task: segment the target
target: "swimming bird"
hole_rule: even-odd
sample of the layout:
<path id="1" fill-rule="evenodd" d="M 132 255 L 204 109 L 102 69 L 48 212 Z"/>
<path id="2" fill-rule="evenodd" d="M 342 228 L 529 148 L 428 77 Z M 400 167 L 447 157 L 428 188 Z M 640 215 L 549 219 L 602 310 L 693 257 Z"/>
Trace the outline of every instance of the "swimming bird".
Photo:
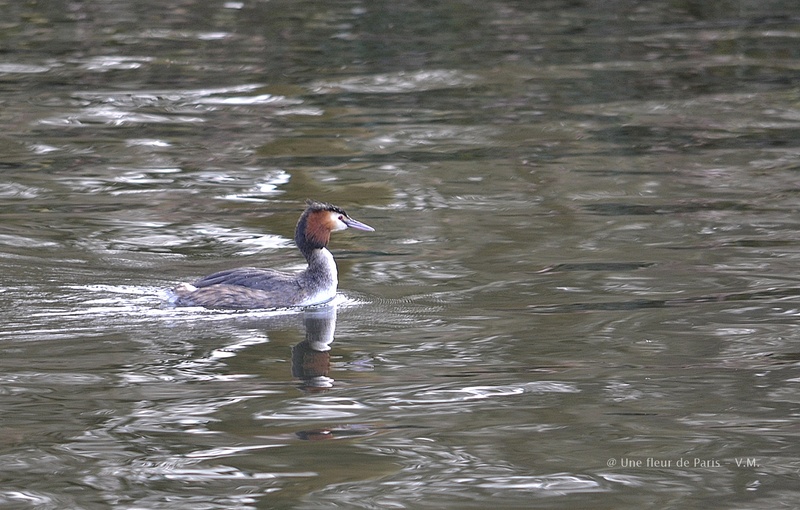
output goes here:
<path id="1" fill-rule="evenodd" d="M 310 306 L 327 302 L 335 297 L 338 283 L 337 268 L 332 254 L 327 248 L 331 233 L 349 228 L 364 231 L 375 231 L 372 227 L 353 219 L 341 208 L 331 204 L 307 200 L 306 208 L 298 220 L 294 237 L 296 245 L 308 263 L 307 268 L 296 273 L 288 273 L 270 269 L 244 267 L 217 272 L 199 279 L 192 284 L 181 284 L 170 290 L 170 303 L 181 306 L 203 306 L 209 308 L 273 308 Z"/>

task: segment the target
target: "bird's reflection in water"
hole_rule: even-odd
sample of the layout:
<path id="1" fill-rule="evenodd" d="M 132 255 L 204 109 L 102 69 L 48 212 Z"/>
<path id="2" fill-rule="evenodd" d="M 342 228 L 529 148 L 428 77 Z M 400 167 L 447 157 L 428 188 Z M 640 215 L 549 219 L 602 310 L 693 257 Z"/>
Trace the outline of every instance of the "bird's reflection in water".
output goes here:
<path id="1" fill-rule="evenodd" d="M 333 387 L 334 379 L 330 377 L 330 353 L 335 331 L 337 314 L 336 305 L 331 304 L 304 309 L 303 316 L 305 339 L 292 347 L 292 376 L 300 381 L 299 388 L 307 393 L 322 393 Z M 323 441 L 337 439 L 351 439 L 369 436 L 397 428 L 408 428 L 383 424 L 378 425 L 367 423 L 341 423 L 318 428 L 297 430 L 294 435 L 297 439 L 311 441 Z"/>
<path id="2" fill-rule="evenodd" d="M 292 348 L 292 375 L 302 381 L 301 389 L 308 392 L 318 392 L 327 390 L 333 386 L 334 380 L 328 376 L 330 369 L 330 350 L 334 337 L 336 322 L 336 305 L 325 305 L 304 310 L 305 339 Z M 365 436 L 375 434 L 376 430 L 371 426 L 356 424 L 345 424 L 336 426 L 296 431 L 295 435 L 298 439 L 315 441 L 348 438 Z"/>
<path id="3" fill-rule="evenodd" d="M 292 375 L 302 381 L 301 388 L 307 391 L 318 391 L 332 388 L 334 380 L 328 376 L 330 369 L 330 350 L 334 337 L 336 322 L 336 308 L 333 304 L 310 308 L 304 310 L 305 339 L 292 348 Z"/>

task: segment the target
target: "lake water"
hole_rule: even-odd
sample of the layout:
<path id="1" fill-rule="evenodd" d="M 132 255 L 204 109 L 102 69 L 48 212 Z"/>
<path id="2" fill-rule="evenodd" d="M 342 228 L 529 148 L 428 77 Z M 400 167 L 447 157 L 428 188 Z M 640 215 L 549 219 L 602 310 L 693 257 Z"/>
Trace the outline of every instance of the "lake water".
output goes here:
<path id="1" fill-rule="evenodd" d="M 790 0 L 604 2 L 572 1 L 317 2 L 311 1 L 0 1 L 0 260 L 0 507 L 14 509 L 332 509 L 709 508 L 796 507 L 800 489 L 800 6 Z M 335 233 L 330 246 L 339 263 L 340 292 L 332 306 L 302 311 L 214 311 L 166 306 L 163 289 L 221 269 L 247 265 L 299 269 L 303 261 L 290 240 L 305 198 L 334 202 L 377 231 Z"/>

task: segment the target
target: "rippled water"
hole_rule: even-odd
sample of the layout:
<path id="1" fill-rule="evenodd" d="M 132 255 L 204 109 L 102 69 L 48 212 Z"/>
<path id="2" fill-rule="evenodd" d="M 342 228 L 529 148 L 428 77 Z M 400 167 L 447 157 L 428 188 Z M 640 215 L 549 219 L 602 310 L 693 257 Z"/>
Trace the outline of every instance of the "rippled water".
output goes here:
<path id="1" fill-rule="evenodd" d="M 4 508 L 564 508 L 793 507 L 798 497 L 800 254 L 800 74 L 800 11 L 794 2 L 443 2 L 432 4 L 372 2 L 1 2 L 0 105 L 0 254 L 5 274 L 0 283 L 0 505 Z M 331 243 L 340 268 L 340 293 L 333 306 L 309 310 L 229 312 L 169 308 L 163 289 L 220 269 L 243 265 L 303 267 L 290 238 L 306 197 L 337 203 L 378 231 L 338 233 Z"/>

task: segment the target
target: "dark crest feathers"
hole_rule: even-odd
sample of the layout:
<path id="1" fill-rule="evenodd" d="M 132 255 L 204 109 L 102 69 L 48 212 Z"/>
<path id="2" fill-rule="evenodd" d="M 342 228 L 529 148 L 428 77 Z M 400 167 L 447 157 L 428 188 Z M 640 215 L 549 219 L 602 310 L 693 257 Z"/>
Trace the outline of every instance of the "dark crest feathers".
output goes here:
<path id="1" fill-rule="evenodd" d="M 308 220 L 309 216 L 315 212 L 328 211 L 340 214 L 346 217 L 348 216 L 344 210 L 334 205 L 308 199 L 306 202 L 306 209 L 298 221 L 295 232 L 295 243 L 306 258 L 307 260 L 313 250 L 326 247 L 329 239 L 329 231 L 324 231 L 325 236 L 316 235 L 321 233 L 309 229 Z"/>

